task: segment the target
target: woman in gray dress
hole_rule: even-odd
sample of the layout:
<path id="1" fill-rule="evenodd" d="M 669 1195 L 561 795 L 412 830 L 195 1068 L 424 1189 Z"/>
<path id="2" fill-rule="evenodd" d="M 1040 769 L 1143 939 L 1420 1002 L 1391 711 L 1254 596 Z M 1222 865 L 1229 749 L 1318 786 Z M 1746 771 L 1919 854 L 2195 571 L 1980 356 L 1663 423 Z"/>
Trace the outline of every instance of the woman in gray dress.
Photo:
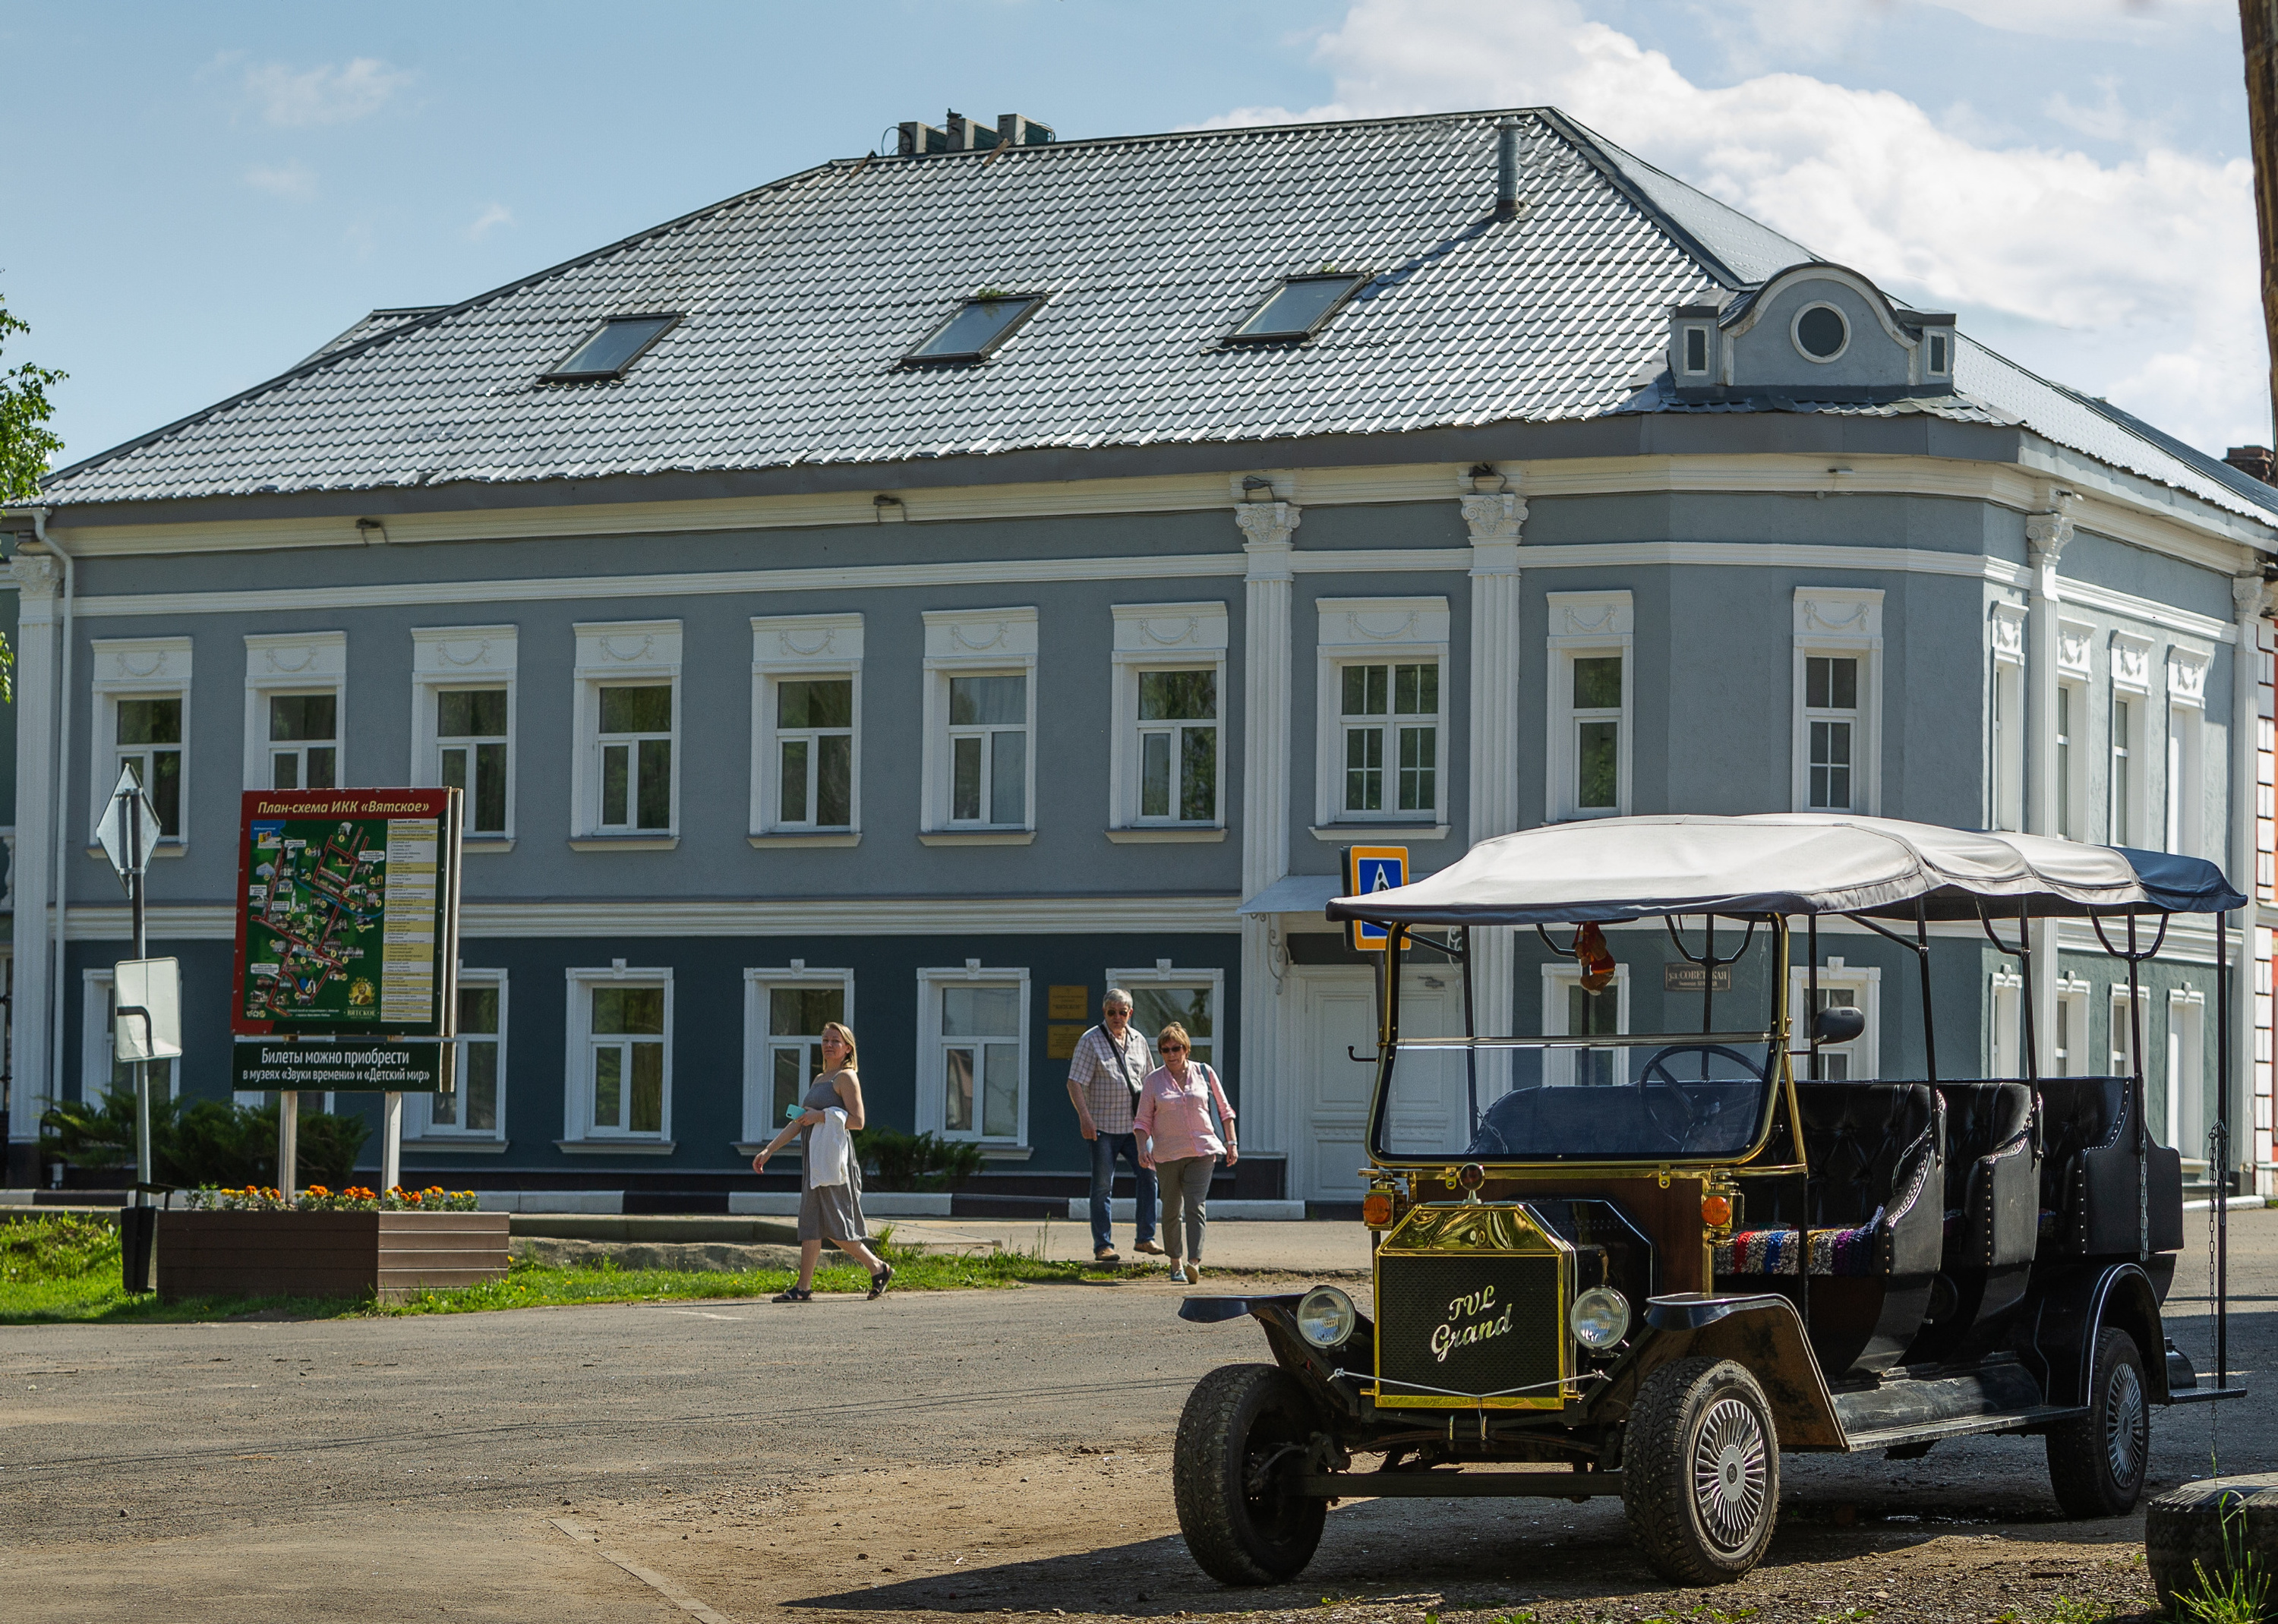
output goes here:
<path id="1" fill-rule="evenodd" d="M 845 1182 L 816 1186 L 812 1183 L 816 1170 L 812 1144 L 814 1132 L 833 1106 L 844 1109 L 848 1133 L 862 1129 L 865 1120 L 853 1034 L 842 1023 L 826 1023 L 819 1043 L 822 1067 L 801 1102 L 802 1109 L 752 1162 L 754 1173 L 763 1172 L 768 1158 L 797 1134 L 802 1147 L 802 1196 L 797 1224 L 802 1255 L 796 1284 L 773 1300 L 776 1302 L 811 1302 L 813 1280 L 824 1239 L 832 1241 L 871 1274 L 870 1299 L 878 1298 L 891 1282 L 895 1270 L 869 1249 L 860 1203 L 860 1157 L 848 1155 Z"/>

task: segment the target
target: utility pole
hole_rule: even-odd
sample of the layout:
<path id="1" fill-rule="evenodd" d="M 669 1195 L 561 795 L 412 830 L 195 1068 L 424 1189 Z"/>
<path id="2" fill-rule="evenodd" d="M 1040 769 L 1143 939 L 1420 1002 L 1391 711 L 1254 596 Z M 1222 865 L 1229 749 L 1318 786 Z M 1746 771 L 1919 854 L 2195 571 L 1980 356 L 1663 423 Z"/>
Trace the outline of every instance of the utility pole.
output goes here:
<path id="1" fill-rule="evenodd" d="M 2270 373 L 2274 429 L 2278 429 L 2278 0 L 2240 0 L 2245 78 L 2259 234 L 2261 294 L 2270 358 Z"/>

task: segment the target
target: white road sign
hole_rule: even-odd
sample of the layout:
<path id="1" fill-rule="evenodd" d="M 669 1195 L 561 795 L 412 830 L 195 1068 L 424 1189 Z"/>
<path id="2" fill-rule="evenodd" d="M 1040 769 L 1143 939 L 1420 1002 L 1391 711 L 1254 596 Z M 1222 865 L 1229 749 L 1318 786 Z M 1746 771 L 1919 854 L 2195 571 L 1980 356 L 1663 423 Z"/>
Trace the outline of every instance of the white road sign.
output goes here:
<path id="1" fill-rule="evenodd" d="M 181 1056 L 179 973 L 178 959 L 171 957 L 117 962 L 114 970 L 114 1026 L 115 1058 L 121 1062 L 168 1059 Z"/>
<path id="2" fill-rule="evenodd" d="M 124 767 L 96 829 L 95 836 L 122 881 L 129 874 L 142 873 L 163 831 L 159 817 L 130 767 Z M 130 848 L 129 815 L 140 823 L 140 842 Z M 140 862 L 130 862 L 130 852 L 139 853 Z"/>

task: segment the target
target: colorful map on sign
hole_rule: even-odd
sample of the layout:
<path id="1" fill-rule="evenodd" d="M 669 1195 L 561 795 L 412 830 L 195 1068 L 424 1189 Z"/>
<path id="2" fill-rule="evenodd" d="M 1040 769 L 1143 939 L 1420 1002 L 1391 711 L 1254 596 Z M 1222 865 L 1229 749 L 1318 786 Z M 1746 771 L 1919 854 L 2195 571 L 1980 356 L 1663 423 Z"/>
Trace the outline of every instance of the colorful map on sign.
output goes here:
<path id="1" fill-rule="evenodd" d="M 250 828 L 254 863 L 248 895 L 244 1017 L 250 1019 L 291 1021 L 313 1016 L 378 1024 L 382 957 L 380 950 L 389 856 L 387 820 L 256 820 Z"/>

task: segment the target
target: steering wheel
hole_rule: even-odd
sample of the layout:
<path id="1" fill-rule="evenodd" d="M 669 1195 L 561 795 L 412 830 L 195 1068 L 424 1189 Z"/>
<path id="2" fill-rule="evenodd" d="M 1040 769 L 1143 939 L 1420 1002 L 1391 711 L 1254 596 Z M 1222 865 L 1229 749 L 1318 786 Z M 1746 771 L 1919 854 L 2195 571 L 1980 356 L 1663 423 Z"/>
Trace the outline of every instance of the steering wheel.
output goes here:
<path id="1" fill-rule="evenodd" d="M 1728 1046 L 1714 1044 L 1681 1044 L 1666 1046 L 1655 1051 L 1640 1069 L 1640 1084 L 1649 1118 L 1655 1116 L 1652 1101 L 1663 1092 L 1677 1102 L 1684 1115 L 1681 1125 L 1673 1131 L 1655 1118 L 1655 1125 L 1682 1148 L 1702 1118 L 1678 1080 L 1672 1076 L 1665 1063 L 1673 1056 L 1687 1053 L 1730 1059 L 1761 1081 L 1762 1074 L 1747 1056 Z"/>

